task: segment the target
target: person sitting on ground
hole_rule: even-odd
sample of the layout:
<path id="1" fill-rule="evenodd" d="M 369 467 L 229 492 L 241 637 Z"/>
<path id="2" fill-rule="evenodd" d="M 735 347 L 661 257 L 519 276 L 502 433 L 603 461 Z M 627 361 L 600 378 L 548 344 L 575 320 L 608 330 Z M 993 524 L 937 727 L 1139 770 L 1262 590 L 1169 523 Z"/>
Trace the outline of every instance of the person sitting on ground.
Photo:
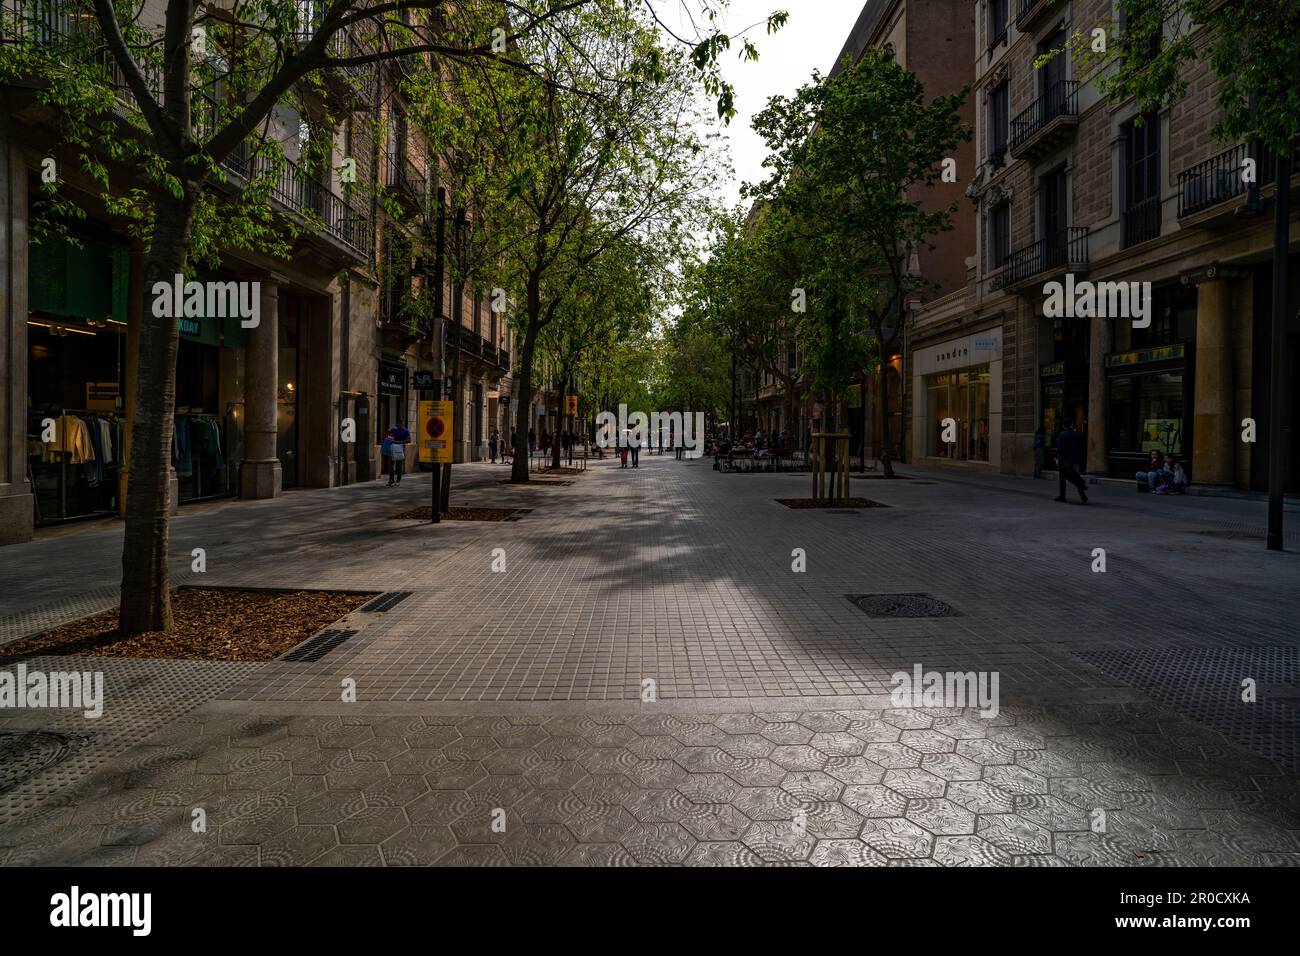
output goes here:
<path id="1" fill-rule="evenodd" d="M 1158 485 L 1155 489 L 1156 494 L 1185 494 L 1188 483 L 1187 475 L 1181 464 L 1172 453 L 1168 458 L 1165 466 L 1158 476 Z"/>
<path id="2" fill-rule="evenodd" d="M 1154 492 L 1157 486 L 1160 473 L 1164 470 L 1164 462 L 1162 453 L 1153 448 L 1150 453 L 1148 470 L 1136 472 L 1137 481 L 1145 482 L 1149 491 Z"/>

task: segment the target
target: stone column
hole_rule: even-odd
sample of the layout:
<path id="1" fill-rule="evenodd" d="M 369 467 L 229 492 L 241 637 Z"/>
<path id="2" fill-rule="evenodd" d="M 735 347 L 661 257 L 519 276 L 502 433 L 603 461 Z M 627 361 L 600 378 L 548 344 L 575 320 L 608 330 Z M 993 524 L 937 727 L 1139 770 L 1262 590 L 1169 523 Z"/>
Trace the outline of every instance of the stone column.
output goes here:
<path id="1" fill-rule="evenodd" d="M 1232 288 L 1230 278 L 1201 278 L 1198 283 L 1194 399 L 1194 451 L 1190 478 L 1198 484 L 1231 486 L 1234 479 L 1232 338 L 1231 334 Z"/>
<path id="2" fill-rule="evenodd" d="M 260 323 L 246 330 L 245 343 L 246 382 L 245 387 L 245 452 L 240 475 L 240 497 L 249 499 L 274 498 L 282 491 L 282 471 L 276 452 L 278 428 L 277 422 L 278 364 L 278 288 L 286 281 L 275 275 L 264 275 L 260 279 Z"/>
<path id="3" fill-rule="evenodd" d="M 13 136 L 12 119 L 0 114 L 0 545 L 30 541 L 33 535 L 35 498 L 27 476 L 28 329 L 28 169 L 23 155 Z"/>
<path id="4" fill-rule="evenodd" d="M 1108 473 L 1107 396 L 1105 358 L 1113 349 L 1112 318 L 1093 318 L 1091 328 L 1089 362 L 1089 385 L 1087 439 L 1087 474 L 1104 475 Z"/>

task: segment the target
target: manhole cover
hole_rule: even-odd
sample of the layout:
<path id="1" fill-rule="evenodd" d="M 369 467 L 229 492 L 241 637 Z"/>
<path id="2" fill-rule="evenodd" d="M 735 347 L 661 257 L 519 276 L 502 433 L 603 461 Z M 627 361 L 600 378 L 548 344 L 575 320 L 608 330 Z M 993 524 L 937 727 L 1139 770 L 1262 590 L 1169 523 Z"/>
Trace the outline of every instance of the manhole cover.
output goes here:
<path id="1" fill-rule="evenodd" d="M 67 757 L 79 742 L 79 738 L 55 733 L 34 731 L 17 733 L 11 732 L 0 732 L 0 793 L 5 793 L 44 770 L 57 764 Z"/>
<path id="2" fill-rule="evenodd" d="M 869 616 L 887 618 L 921 618 L 955 616 L 960 613 L 944 602 L 925 593 L 893 593 L 891 594 L 873 594 L 845 595 L 851 602 Z"/>

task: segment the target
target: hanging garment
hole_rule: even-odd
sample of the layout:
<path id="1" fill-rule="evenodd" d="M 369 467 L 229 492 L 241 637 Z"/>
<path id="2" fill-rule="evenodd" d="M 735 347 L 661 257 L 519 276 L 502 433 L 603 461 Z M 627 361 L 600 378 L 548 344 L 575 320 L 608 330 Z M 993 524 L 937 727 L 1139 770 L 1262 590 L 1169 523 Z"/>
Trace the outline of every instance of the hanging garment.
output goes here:
<path id="1" fill-rule="evenodd" d="M 177 415 L 174 420 L 173 439 L 173 462 L 178 478 L 190 478 L 193 473 L 192 448 L 191 437 L 189 426 L 189 416 L 183 416 Z"/>
<path id="2" fill-rule="evenodd" d="M 101 442 L 101 435 L 94 419 L 81 419 L 82 423 L 86 428 L 93 453 L 93 461 L 87 462 L 86 475 L 89 486 L 97 487 L 104 476 L 102 447 Z"/>
<path id="3" fill-rule="evenodd" d="M 89 429 L 82 420 L 71 415 L 63 414 L 57 421 L 54 441 L 45 444 L 45 461 L 54 462 L 65 460 L 62 456 L 67 455 L 66 461 L 73 464 L 81 464 L 95 460 L 95 453 L 91 442 Z"/>
<path id="4" fill-rule="evenodd" d="M 102 461 L 105 466 L 111 465 L 116 461 L 113 444 L 113 428 L 109 421 L 103 418 L 95 418 L 94 422 L 100 433 L 100 442 L 103 452 Z"/>
<path id="5" fill-rule="evenodd" d="M 194 436 L 194 449 L 203 459 L 212 461 L 216 472 L 224 472 L 224 464 L 222 453 L 219 428 L 216 419 L 205 416 L 193 419 Z"/>

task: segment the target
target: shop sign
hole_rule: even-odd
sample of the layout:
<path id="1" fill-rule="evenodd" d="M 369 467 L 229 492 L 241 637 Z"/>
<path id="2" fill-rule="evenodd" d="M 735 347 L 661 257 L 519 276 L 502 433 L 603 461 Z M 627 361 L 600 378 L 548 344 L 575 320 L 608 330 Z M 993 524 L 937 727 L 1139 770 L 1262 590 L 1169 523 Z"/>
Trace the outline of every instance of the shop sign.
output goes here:
<path id="1" fill-rule="evenodd" d="M 1107 368 L 1147 363 L 1180 359 L 1184 358 L 1184 344 L 1174 345 L 1113 354 L 1106 357 L 1106 364 Z"/>
<path id="2" fill-rule="evenodd" d="M 401 394 L 405 391 L 406 381 L 406 367 L 397 365 L 385 365 L 381 364 L 379 372 L 379 389 L 381 393 L 392 394 Z"/>
<path id="3" fill-rule="evenodd" d="M 1048 365 L 1045 365 L 1040 368 L 1040 377 L 1046 378 L 1048 377 L 1061 376 L 1065 374 L 1065 362 L 1059 362 Z"/>
<path id="4" fill-rule="evenodd" d="M 200 320 L 191 318 L 180 318 L 178 321 L 178 327 L 181 334 L 198 338 L 202 336 L 202 324 Z"/>
<path id="5" fill-rule="evenodd" d="M 115 381 L 90 381 L 85 384 L 86 395 L 85 406 L 88 411 L 101 411 L 110 412 L 117 409 L 120 395 L 119 383 Z"/>
<path id="6" fill-rule="evenodd" d="M 574 395 L 566 396 L 566 402 L 567 414 L 572 415 L 576 415 L 578 412 L 578 396 Z"/>
<path id="7" fill-rule="evenodd" d="M 430 371 L 417 371 L 413 373 L 413 383 L 415 388 L 420 389 L 434 388 L 434 374 Z"/>
<path id="8" fill-rule="evenodd" d="M 453 451 L 453 402 L 448 400 L 418 402 L 421 425 L 419 453 L 419 461 L 423 463 L 451 464 Z"/>

